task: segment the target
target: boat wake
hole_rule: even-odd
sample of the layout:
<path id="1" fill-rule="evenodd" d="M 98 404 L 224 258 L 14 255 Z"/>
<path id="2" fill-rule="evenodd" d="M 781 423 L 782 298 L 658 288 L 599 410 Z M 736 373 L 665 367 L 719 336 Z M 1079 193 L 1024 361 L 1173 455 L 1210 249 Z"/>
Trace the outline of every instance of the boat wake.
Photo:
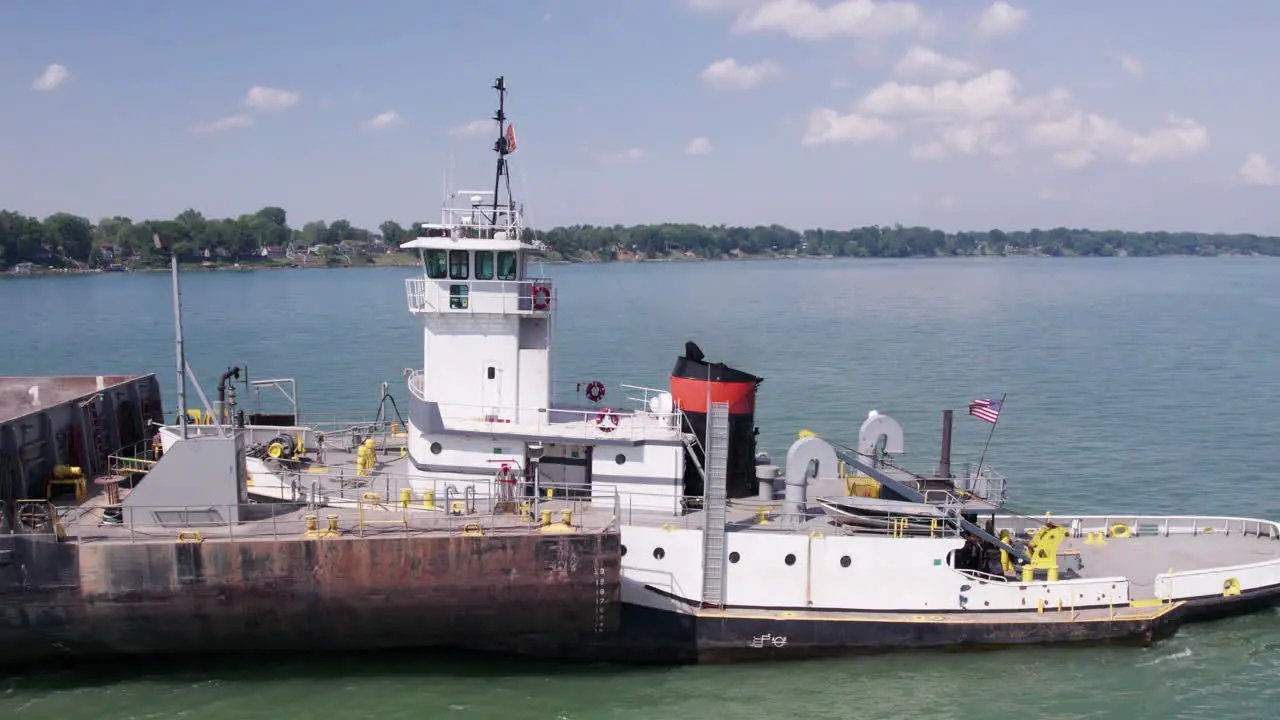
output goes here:
<path id="1" fill-rule="evenodd" d="M 1192 652 L 1190 648 L 1186 648 L 1178 652 L 1158 657 L 1152 660 L 1145 662 L 1136 664 L 1136 667 L 1142 667 L 1153 666 L 1167 661 L 1188 658 L 1192 656 Z"/>

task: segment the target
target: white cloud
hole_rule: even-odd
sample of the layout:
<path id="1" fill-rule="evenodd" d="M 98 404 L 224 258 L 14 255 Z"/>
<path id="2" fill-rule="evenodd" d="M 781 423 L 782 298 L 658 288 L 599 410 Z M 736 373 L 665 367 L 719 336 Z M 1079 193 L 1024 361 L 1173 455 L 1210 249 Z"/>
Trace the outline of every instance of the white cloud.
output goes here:
<path id="1" fill-rule="evenodd" d="M 1025 24 L 1029 17 L 1029 13 L 1025 10 L 1013 7 L 1003 0 L 997 0 L 984 11 L 979 20 L 979 32 L 985 37 L 993 37 L 1010 34 L 1017 31 Z"/>
<path id="2" fill-rule="evenodd" d="M 965 81 L 946 80 L 931 86 L 890 81 L 871 90 L 860 102 L 859 107 L 866 113 L 882 116 L 908 116 L 949 120 L 967 118 L 980 119 L 1009 113 L 1016 108 L 1019 85 L 1013 75 L 1006 70 L 996 69 Z"/>
<path id="3" fill-rule="evenodd" d="M 1145 66 L 1141 61 L 1134 57 L 1126 54 L 1121 54 L 1119 57 L 1121 68 L 1128 76 L 1135 78 L 1141 78 L 1145 73 Z"/>
<path id="4" fill-rule="evenodd" d="M 1241 180 L 1247 184 L 1268 186 L 1276 184 L 1278 179 L 1276 173 L 1269 163 L 1265 156 L 1259 153 L 1249 153 L 1245 159 L 1238 172 Z"/>
<path id="5" fill-rule="evenodd" d="M 732 57 L 711 63 L 698 74 L 704 83 L 713 88 L 743 90 L 753 88 L 781 76 L 781 68 L 776 62 L 766 59 L 754 64 L 742 64 Z"/>
<path id="6" fill-rule="evenodd" d="M 1168 116 L 1165 126 L 1145 133 L 1132 131 L 1116 120 L 1078 109 L 1060 117 L 1043 120 L 1032 125 L 1025 132 L 1032 143 L 1052 150 L 1054 161 L 1062 167 L 1070 169 L 1085 167 L 1103 156 L 1120 159 L 1135 165 L 1143 165 L 1162 160 L 1180 159 L 1197 154 L 1207 148 L 1209 141 L 1207 128 L 1194 120 L 1173 115 Z"/>
<path id="7" fill-rule="evenodd" d="M 645 155 L 644 151 L 638 148 L 630 148 L 620 151 L 603 153 L 601 156 L 602 159 L 612 161 L 636 161 L 642 159 Z"/>
<path id="8" fill-rule="evenodd" d="M 243 102 L 248 107 L 264 110 L 277 110 L 290 108 L 300 104 L 302 97 L 300 92 L 254 85 L 248 90 Z"/>
<path id="9" fill-rule="evenodd" d="M 709 139 L 705 137 L 696 137 L 689 141 L 685 149 L 685 153 L 691 155 L 703 155 L 712 153 L 714 149 Z"/>
<path id="10" fill-rule="evenodd" d="M 961 124 L 945 125 L 939 129 L 937 139 L 911 149 L 911 158 L 919 160 L 938 160 L 957 155 L 974 156 L 978 155 L 1005 156 L 1011 154 L 1014 150 L 1012 143 L 1007 140 L 1007 129 L 1003 123 L 994 121 L 980 121 Z"/>
<path id="11" fill-rule="evenodd" d="M 772 0 L 743 10 L 732 27 L 735 32 L 742 33 L 776 31 L 797 39 L 808 40 L 834 37 L 879 38 L 921 30 L 926 24 L 925 14 L 916 3 L 891 0 L 842 0 L 824 8 L 811 0 Z M 705 3 L 714 5 L 723 3 Z"/>
<path id="12" fill-rule="evenodd" d="M 395 127 L 403 123 L 403 119 L 401 115 L 394 110 L 387 110 L 361 123 L 362 127 L 372 130 L 381 130 Z"/>
<path id="13" fill-rule="evenodd" d="M 811 114 L 802 141 L 803 145 L 814 145 L 830 143 L 860 143 L 892 140 L 898 136 L 898 128 L 879 118 L 853 113 L 842 115 L 835 110 L 827 108 L 817 108 Z"/>
<path id="14" fill-rule="evenodd" d="M 961 59 L 945 56 L 922 46 L 912 46 L 894 67 L 894 75 L 900 78 L 929 80 L 940 79 L 958 79 L 970 76 L 978 70 L 977 66 Z"/>
<path id="15" fill-rule="evenodd" d="M 821 142 L 861 142 L 893 139 L 913 128 L 923 129 L 932 137 L 910 149 L 910 157 L 919 160 L 936 160 L 957 155 L 1005 157 L 1021 150 L 1040 150 L 1057 166 L 1074 170 L 1104 160 L 1140 165 L 1189 157 L 1204 151 L 1210 142 L 1207 127 L 1194 120 L 1170 114 L 1163 125 L 1146 131 L 1134 131 L 1118 121 L 1080 107 L 1070 93 L 1060 88 L 1038 95 L 1022 95 L 1020 84 L 1009 70 L 994 69 L 962 81 L 949 78 L 931 85 L 888 81 L 866 93 L 847 116 L 823 107 L 813 111 L 803 142 L 810 145 Z"/>
<path id="16" fill-rule="evenodd" d="M 42 72 L 32 83 L 32 89 L 39 91 L 51 91 L 56 89 L 66 82 L 70 77 L 70 73 L 68 68 L 60 64 L 54 63 L 46 66 Z"/>
<path id="17" fill-rule="evenodd" d="M 208 134 L 220 132 L 228 130 L 252 126 L 254 122 L 253 118 L 247 114 L 239 114 L 228 116 L 212 121 L 196 125 L 190 131 L 195 134 Z"/>
<path id="18" fill-rule="evenodd" d="M 731 10 L 742 10 L 752 6 L 761 4 L 764 0 L 687 0 L 687 4 L 691 9 L 701 12 L 717 12 Z"/>
<path id="19" fill-rule="evenodd" d="M 486 135 L 491 133 L 496 135 L 495 120 L 476 120 L 465 124 L 452 127 L 448 130 L 448 134 L 457 137 L 477 137 Z"/>

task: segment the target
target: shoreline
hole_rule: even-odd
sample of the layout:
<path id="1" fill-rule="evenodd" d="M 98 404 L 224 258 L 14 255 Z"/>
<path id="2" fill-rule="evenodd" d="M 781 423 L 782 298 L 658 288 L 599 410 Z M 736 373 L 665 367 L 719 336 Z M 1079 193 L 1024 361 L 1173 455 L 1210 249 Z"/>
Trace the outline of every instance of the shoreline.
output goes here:
<path id="1" fill-rule="evenodd" d="M 864 261 L 903 260 L 1011 259 L 1022 258 L 1053 259 L 1077 259 L 1130 258 L 1135 259 L 1180 258 L 1270 257 L 1258 253 L 1168 254 L 1139 256 L 1120 254 L 1108 256 L 1082 255 L 1051 255 L 1040 251 L 1002 254 L 942 255 L 915 255 L 898 257 L 774 254 L 746 255 L 712 257 L 621 258 L 605 259 L 595 258 L 547 259 L 537 262 L 542 265 L 594 265 L 723 262 L 826 260 L 860 260 Z M 405 253 L 397 253 L 386 261 L 355 264 L 329 264 L 259 263 L 255 262 L 226 264 L 180 263 L 179 268 L 181 272 L 235 272 L 309 270 L 351 270 L 399 267 L 416 267 L 420 264 L 416 257 Z M 100 268 L 57 268 L 49 267 L 19 272 L 13 269 L 0 271 L 0 278 L 75 276 L 98 274 L 168 273 L 171 269 L 167 266 L 116 269 Z"/>

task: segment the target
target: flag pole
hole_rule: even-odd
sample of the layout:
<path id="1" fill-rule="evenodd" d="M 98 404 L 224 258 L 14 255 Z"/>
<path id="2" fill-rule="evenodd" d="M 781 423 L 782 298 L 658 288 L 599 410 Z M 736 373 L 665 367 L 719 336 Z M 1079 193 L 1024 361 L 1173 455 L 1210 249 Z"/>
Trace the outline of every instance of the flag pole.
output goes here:
<path id="1" fill-rule="evenodd" d="M 986 454 L 998 423 L 999 413 L 997 413 L 996 420 L 992 424 L 989 434 L 981 454 L 975 477 L 980 477 Z M 1003 406 L 1007 393 L 1002 393 L 1000 404 L 999 412 L 1003 412 Z"/>

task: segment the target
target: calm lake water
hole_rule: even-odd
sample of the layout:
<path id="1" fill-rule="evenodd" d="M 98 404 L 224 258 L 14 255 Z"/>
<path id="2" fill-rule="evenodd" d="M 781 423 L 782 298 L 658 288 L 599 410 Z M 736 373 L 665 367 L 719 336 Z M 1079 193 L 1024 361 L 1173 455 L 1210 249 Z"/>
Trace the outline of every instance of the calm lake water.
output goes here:
<path id="1" fill-rule="evenodd" d="M 850 441 L 871 408 L 893 415 L 907 430 L 907 464 L 927 468 L 937 460 L 942 408 L 956 409 L 956 453 L 976 459 L 991 426 L 962 414 L 970 399 L 1009 394 L 987 458 L 1011 479 L 1014 507 L 1034 513 L 1075 511 L 1233 513 L 1280 518 L 1277 470 L 1280 466 L 1280 260 L 1246 258 L 745 261 L 738 263 L 547 266 L 558 292 L 556 381 L 607 382 L 662 387 L 685 340 L 696 340 L 709 357 L 764 376 L 757 414 L 762 448 L 780 456 L 802 427 Z M 775 665 L 654 669 L 588 668 L 415 654 L 187 660 L 137 666 L 123 662 L 0 677 L 0 718 L 369 718 L 494 717 L 531 719 L 765 717 L 888 718 L 1002 716 L 1049 718 L 1267 718 L 1279 716 L 1280 614 L 1269 613 L 1188 628 L 1156 647 L 1020 649 L 988 653 L 915 653 Z M 182 278 L 188 359 L 209 393 L 227 365 L 247 366 L 252 377 L 296 377 L 303 410 L 374 411 L 384 380 L 404 403 L 403 369 L 422 365 L 421 328 L 405 307 L 403 281 L 410 269 L 187 273 Z M 0 280 L 0 375 L 156 372 L 170 404 L 176 401 L 168 274 L 133 274 Z"/>

